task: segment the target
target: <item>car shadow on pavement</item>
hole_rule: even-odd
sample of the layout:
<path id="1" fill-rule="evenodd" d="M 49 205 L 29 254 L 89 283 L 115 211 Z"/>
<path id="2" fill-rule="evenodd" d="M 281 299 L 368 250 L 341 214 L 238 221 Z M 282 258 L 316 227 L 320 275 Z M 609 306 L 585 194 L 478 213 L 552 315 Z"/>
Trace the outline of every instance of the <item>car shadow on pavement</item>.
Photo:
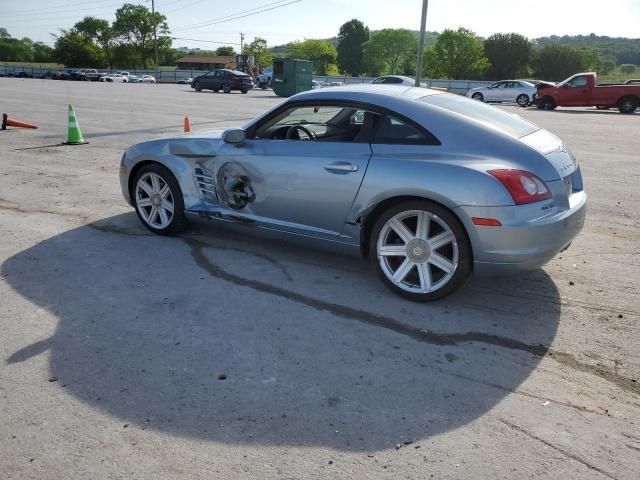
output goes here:
<path id="1" fill-rule="evenodd" d="M 11 257 L 0 267 L 5 280 L 24 298 L 58 317 L 57 331 L 49 338 L 36 338 L 5 360 L 8 368 L 16 368 L 45 352 L 50 352 L 49 376 L 58 382 L 42 384 L 61 389 L 118 419 L 125 426 L 226 443 L 266 445 L 309 445 L 356 451 L 417 447 L 422 439 L 475 421 L 509 394 L 529 395 L 521 385 L 535 369 L 555 337 L 561 310 L 556 285 L 542 270 L 518 279 L 472 281 L 455 295 L 431 304 L 410 303 L 384 290 L 362 260 L 261 240 L 247 239 L 227 230 L 193 228 L 179 239 L 151 235 L 139 225 L 133 213 L 112 217 L 59 234 Z"/>

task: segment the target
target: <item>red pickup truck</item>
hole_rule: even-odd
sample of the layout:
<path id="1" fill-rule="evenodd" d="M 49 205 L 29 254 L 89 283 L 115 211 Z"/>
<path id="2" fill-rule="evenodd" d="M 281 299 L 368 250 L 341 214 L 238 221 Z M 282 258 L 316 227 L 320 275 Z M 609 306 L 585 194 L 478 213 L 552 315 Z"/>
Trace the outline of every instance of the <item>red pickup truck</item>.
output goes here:
<path id="1" fill-rule="evenodd" d="M 595 106 L 599 109 L 605 109 L 613 107 L 617 107 L 621 113 L 633 113 L 640 104 L 640 85 L 635 81 L 629 81 L 624 84 L 597 84 L 597 74 L 593 72 L 576 74 L 557 84 L 542 82 L 537 85 L 537 94 L 534 102 L 538 109 L 552 110 L 559 106 Z"/>

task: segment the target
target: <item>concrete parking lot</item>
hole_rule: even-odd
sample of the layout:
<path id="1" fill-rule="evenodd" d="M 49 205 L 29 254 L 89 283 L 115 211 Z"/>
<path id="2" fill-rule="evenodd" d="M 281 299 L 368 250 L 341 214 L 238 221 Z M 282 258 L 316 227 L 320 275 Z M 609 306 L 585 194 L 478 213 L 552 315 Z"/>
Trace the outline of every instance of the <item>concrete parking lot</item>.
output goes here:
<path id="1" fill-rule="evenodd" d="M 0 114 L 39 125 L 39 130 L 0 130 L 0 470 L 4 479 L 316 478 L 463 479 L 498 478 L 637 479 L 640 471 L 640 163 L 640 116 L 588 109 L 560 109 L 551 112 L 504 106 L 562 137 L 578 156 L 590 198 L 587 225 L 574 244 L 541 270 L 513 279 L 475 279 L 454 295 L 430 305 L 407 302 L 385 290 L 362 260 L 249 237 L 215 226 L 193 226 L 180 238 L 157 237 L 145 230 L 120 195 L 117 170 L 122 152 L 132 143 L 182 131 L 183 115 L 189 114 L 194 132 L 241 124 L 279 101 L 270 91 L 252 91 L 248 95 L 195 92 L 187 86 L 107 84 L 0 78 Z M 73 103 L 88 146 L 60 146 L 66 137 L 67 103 Z"/>

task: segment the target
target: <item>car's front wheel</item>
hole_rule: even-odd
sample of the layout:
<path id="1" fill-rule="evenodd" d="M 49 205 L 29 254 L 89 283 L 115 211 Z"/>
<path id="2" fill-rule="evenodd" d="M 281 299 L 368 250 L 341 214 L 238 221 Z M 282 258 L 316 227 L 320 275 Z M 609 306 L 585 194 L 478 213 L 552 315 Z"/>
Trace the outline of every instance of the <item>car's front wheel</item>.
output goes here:
<path id="1" fill-rule="evenodd" d="M 222 89 L 223 93 L 229 94 L 231 93 L 231 89 L 229 84 L 227 83 L 226 83 L 222 85 Z"/>
<path id="2" fill-rule="evenodd" d="M 132 196 L 137 214 L 144 226 L 154 233 L 162 235 L 174 235 L 182 231 L 188 225 L 184 212 L 184 200 L 178 182 L 170 171 L 164 166 L 157 164 L 152 164 L 144 167 L 138 172 L 134 180 Z"/>
<path id="3" fill-rule="evenodd" d="M 520 106 L 522 107 L 526 107 L 529 103 L 529 96 L 525 94 L 520 94 L 516 99 L 516 103 Z"/>
<path id="4" fill-rule="evenodd" d="M 477 92 L 473 94 L 471 98 L 478 101 L 483 101 L 484 99 L 482 93 L 478 92 Z"/>
<path id="5" fill-rule="evenodd" d="M 202 90 L 202 88 L 199 82 L 195 82 L 193 85 L 193 89 L 194 88 L 196 92 L 201 92 Z"/>
<path id="6" fill-rule="evenodd" d="M 432 202 L 416 200 L 402 203 L 390 208 L 377 219 L 369 239 L 370 262 L 378 275 L 389 289 L 406 298 L 415 301 L 431 301 L 439 299 L 451 293 L 462 285 L 468 278 L 471 272 L 471 249 L 466 231 L 455 215 L 445 208 Z"/>

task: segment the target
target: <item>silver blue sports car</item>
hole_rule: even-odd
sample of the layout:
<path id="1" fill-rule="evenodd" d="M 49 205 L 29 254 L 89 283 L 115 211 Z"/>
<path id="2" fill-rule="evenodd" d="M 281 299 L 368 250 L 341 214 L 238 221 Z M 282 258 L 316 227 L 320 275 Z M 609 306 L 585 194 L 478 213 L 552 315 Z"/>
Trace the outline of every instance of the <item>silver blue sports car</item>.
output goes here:
<path id="1" fill-rule="evenodd" d="M 314 90 L 293 96 L 242 127 L 201 135 L 186 135 L 140 143 L 129 148 L 122 157 L 120 180 L 124 198 L 134 207 L 143 225 L 156 234 L 169 235 L 182 232 L 190 218 L 232 222 L 251 228 L 309 240 L 310 245 L 318 240 L 357 251 L 367 258 L 383 282 L 393 291 L 411 300 L 426 301 L 438 299 L 459 288 L 472 273 L 483 275 L 506 274 L 539 268 L 571 243 L 584 224 L 587 199 L 578 162 L 559 138 L 516 115 L 461 96 L 420 88 L 400 86 L 357 85 Z"/>

